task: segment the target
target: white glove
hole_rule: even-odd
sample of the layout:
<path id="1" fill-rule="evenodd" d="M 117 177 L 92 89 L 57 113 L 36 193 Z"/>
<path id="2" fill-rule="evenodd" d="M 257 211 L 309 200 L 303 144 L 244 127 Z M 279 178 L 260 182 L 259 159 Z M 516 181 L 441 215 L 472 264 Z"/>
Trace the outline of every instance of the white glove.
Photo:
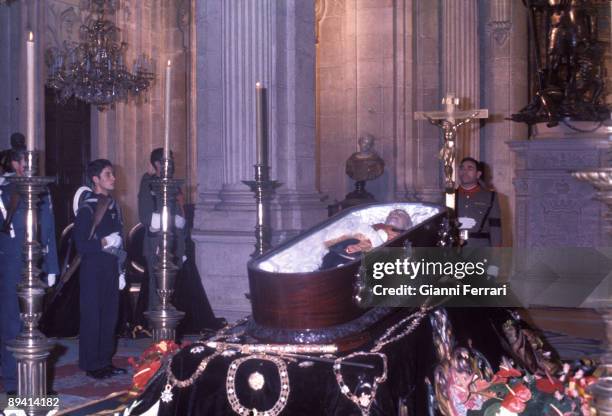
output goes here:
<path id="1" fill-rule="evenodd" d="M 473 218 L 467 217 L 459 217 L 458 220 L 460 224 L 460 229 L 471 229 L 475 224 L 476 226 L 476 222 Z"/>
<path id="2" fill-rule="evenodd" d="M 497 278 L 499 274 L 499 267 L 495 265 L 489 265 L 486 271 L 487 275 L 494 278 Z"/>
<path id="3" fill-rule="evenodd" d="M 152 215 L 150 229 L 151 232 L 156 232 L 160 230 L 161 228 L 161 215 L 158 213 L 153 213 Z"/>
<path id="4" fill-rule="evenodd" d="M 185 227 L 186 221 L 183 217 L 179 215 L 175 215 L 175 227 L 179 229 L 183 229 Z"/>
<path id="5" fill-rule="evenodd" d="M 111 247 L 115 247 L 117 248 L 121 247 L 122 239 L 117 231 L 105 237 L 104 238 L 106 244 L 104 245 L 104 249 Z"/>
<path id="6" fill-rule="evenodd" d="M 122 272 L 119 276 L 119 290 L 123 290 L 126 287 L 125 272 Z"/>
<path id="7" fill-rule="evenodd" d="M 47 285 L 50 287 L 54 286 L 56 282 L 56 275 L 54 274 L 48 274 L 47 277 Z"/>

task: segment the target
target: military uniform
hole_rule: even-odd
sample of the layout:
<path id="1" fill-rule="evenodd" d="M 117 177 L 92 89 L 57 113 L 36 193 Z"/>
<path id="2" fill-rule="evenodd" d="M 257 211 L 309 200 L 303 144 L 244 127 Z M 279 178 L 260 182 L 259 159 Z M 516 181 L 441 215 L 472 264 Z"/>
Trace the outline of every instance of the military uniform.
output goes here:
<path id="1" fill-rule="evenodd" d="M 474 224 L 468 228 L 463 225 L 462 229 L 467 229 L 468 235 L 466 245 L 470 247 L 497 247 L 501 246 L 502 239 L 501 232 L 501 213 L 497 193 L 486 189 L 480 184 L 474 188 L 467 190 L 460 186 L 456 193 L 456 202 L 457 216 L 460 218 L 470 218 L 474 220 Z"/>
<path id="2" fill-rule="evenodd" d="M 102 239 L 111 234 L 117 232 L 121 235 L 123 226 L 119 207 L 115 201 L 111 201 L 102 218 L 89 239 L 99 198 L 98 194 L 91 194 L 83 203 L 77 212 L 73 232 L 73 237 L 77 251 L 82 257 L 79 271 L 80 279 L 80 329 L 79 352 L 79 367 L 86 371 L 96 371 L 112 364 L 112 358 L 115 348 L 115 330 L 118 317 L 119 299 L 119 267 L 117 255 L 103 249 Z"/>
<path id="3" fill-rule="evenodd" d="M 154 192 L 152 186 L 152 181 L 157 178 L 153 175 L 145 173 L 141 180 L 138 196 L 138 208 L 139 220 L 145 228 L 145 234 L 143 244 L 143 254 L 146 260 L 148 279 L 148 310 L 156 309 L 160 304 L 159 294 L 157 294 L 157 284 L 154 271 L 158 260 L 158 256 L 157 249 L 161 240 L 161 231 L 152 231 L 151 227 L 153 214 L 161 212 L 161 204 Z M 178 266 L 182 266 L 182 260 L 185 253 L 185 235 L 184 228 L 175 227 L 173 231 L 175 244 L 174 249 L 175 257 L 175 261 Z M 172 219 L 176 211 L 176 207 L 171 207 Z"/>
<path id="4" fill-rule="evenodd" d="M 26 207 L 24 201 L 20 198 L 10 222 L 0 233 L 0 323 L 1 361 L 4 391 L 11 391 L 16 390 L 16 362 L 12 353 L 6 349 L 7 342 L 15 339 L 21 330 L 17 292 L 17 285 L 21 279 L 24 262 L 22 252 L 25 238 L 26 216 Z M 38 222 L 40 226 L 40 239 L 43 256 L 42 271 L 48 274 L 59 274 L 55 233 L 55 226 L 49 194 L 44 194 L 38 206 Z M 15 185 L 8 182 L 5 177 L 0 177 L 0 226 L 4 225 L 10 210 L 11 196 L 16 194 L 17 190 Z"/>

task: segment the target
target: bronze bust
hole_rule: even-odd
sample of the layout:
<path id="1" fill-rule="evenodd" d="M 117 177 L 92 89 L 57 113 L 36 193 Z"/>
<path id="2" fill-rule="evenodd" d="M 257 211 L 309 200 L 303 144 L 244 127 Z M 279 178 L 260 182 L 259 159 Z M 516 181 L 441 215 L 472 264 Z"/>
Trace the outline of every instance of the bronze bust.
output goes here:
<path id="1" fill-rule="evenodd" d="M 346 162 L 346 174 L 352 179 L 358 182 L 374 180 L 383 174 L 385 165 L 383 160 L 373 149 L 374 141 L 374 137 L 370 135 L 367 135 L 359 139 L 359 151 L 352 154 Z"/>

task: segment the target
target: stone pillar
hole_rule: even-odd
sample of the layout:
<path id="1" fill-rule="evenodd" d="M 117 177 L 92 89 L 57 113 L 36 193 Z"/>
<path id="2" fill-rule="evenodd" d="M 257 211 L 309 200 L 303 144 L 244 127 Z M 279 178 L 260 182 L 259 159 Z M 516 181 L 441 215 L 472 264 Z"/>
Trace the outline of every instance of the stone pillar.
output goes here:
<path id="1" fill-rule="evenodd" d="M 0 34 L 0 59 L 2 63 L 0 71 L 0 83 L 3 87 L 0 92 L 0 149 L 8 148 L 10 135 L 15 132 L 26 133 L 26 64 L 25 48 L 28 31 L 32 30 L 35 40 L 37 66 L 34 79 L 39 81 L 35 87 L 35 116 L 36 146 L 37 150 L 44 151 L 44 79 L 46 72 L 44 56 L 45 44 L 45 4 L 31 0 L 17 2 L 13 2 L 0 6 L 0 25 L 3 29 Z"/>
<path id="2" fill-rule="evenodd" d="M 489 169 L 487 173 L 489 183 L 498 192 L 502 214 L 503 246 L 512 246 L 513 236 L 515 189 L 512 183 L 514 175 L 514 154 L 508 151 L 506 141 L 511 140 L 527 140 L 527 126 L 523 123 L 516 123 L 505 119 L 528 103 L 528 66 L 527 10 L 522 3 L 511 0 L 481 0 L 483 35 L 481 39 L 483 67 L 482 101 L 481 106 L 489 109 L 490 116 L 481 130 L 482 141 L 480 157 L 487 165 Z"/>
<path id="3" fill-rule="evenodd" d="M 415 1 L 411 0 L 401 0 L 394 3 L 394 24 L 393 43 L 394 47 L 389 54 L 387 65 L 392 61 L 394 66 L 393 88 L 385 90 L 385 103 L 393 110 L 389 113 L 385 112 L 384 125 L 386 133 L 394 139 L 394 150 L 397 154 L 394 169 L 394 183 L 392 200 L 412 200 L 416 198 L 415 187 L 418 176 L 415 162 L 418 157 L 416 142 L 413 136 L 415 126 L 418 122 L 414 120 L 415 103 L 414 94 L 414 66 L 415 62 L 414 49 L 415 38 L 413 21 L 414 17 L 413 9 Z M 392 91 L 392 96 L 386 95 Z"/>
<path id="4" fill-rule="evenodd" d="M 440 99 L 447 93 L 454 93 L 460 100 L 460 109 L 480 108 L 480 60 L 478 31 L 479 25 L 478 0 L 442 0 L 442 37 L 441 41 L 442 49 L 441 63 L 442 67 L 442 88 Z M 467 155 L 480 159 L 479 122 L 473 122 L 458 131 L 458 162 Z"/>
<path id="5" fill-rule="evenodd" d="M 9 146 L 9 137 L 14 132 L 20 130 L 19 117 L 19 98 L 23 96 L 25 102 L 25 85 L 22 94 L 19 88 L 19 81 L 18 66 L 10 63 L 21 62 L 20 53 L 25 48 L 20 48 L 19 41 L 21 38 L 25 43 L 25 37 L 17 37 L 22 29 L 20 14 L 22 8 L 18 2 L 13 4 L 0 6 L 0 27 L 6 28 L 0 32 L 0 60 L 3 64 L 0 67 L 0 85 L 4 86 L 0 91 L 0 148 L 4 149 Z M 25 119 L 23 122 L 23 131 L 25 131 Z"/>
<path id="6" fill-rule="evenodd" d="M 412 91 L 413 112 L 441 108 L 440 75 L 440 63 L 439 47 L 440 37 L 438 32 L 440 11 L 438 2 L 426 0 L 413 0 L 413 12 L 412 23 L 415 29 L 414 68 L 415 76 Z M 407 160 L 406 163 L 411 163 L 412 177 L 412 182 L 411 186 L 415 192 L 414 196 L 419 200 L 438 203 L 442 202 L 441 166 L 438 156 L 442 141 L 439 131 L 436 127 L 425 121 L 412 122 L 412 131 L 414 155 L 411 161 Z"/>
<path id="7" fill-rule="evenodd" d="M 210 301 L 216 313 L 231 320 L 250 313 L 250 306 L 244 294 L 248 292 L 247 263 L 254 248 L 255 205 L 254 196 L 241 180 L 253 180 L 255 157 L 255 83 L 260 80 L 268 89 L 269 163 L 271 167 L 271 177 L 284 184 L 277 190 L 271 211 L 273 244 L 325 218 L 324 206 L 315 190 L 314 89 L 314 2 L 298 0 L 279 2 L 272 0 L 257 0 L 246 2 L 230 2 L 219 0 L 202 0 L 196 4 L 196 21 L 198 45 L 197 73 L 203 75 L 197 79 L 197 120 L 199 193 L 193 237 L 196 243 L 198 268 Z M 227 261 L 228 252 L 232 254 L 232 262 Z"/>

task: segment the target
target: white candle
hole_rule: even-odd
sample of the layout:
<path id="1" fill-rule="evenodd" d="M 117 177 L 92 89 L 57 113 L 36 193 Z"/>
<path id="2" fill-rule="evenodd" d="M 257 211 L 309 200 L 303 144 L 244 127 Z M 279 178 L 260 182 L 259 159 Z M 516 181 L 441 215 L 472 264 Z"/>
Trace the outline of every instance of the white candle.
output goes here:
<path id="1" fill-rule="evenodd" d="M 29 32 L 29 36 L 26 44 L 27 46 L 26 51 L 27 83 L 27 132 L 26 130 L 27 146 L 27 150 L 34 150 L 35 146 L 35 118 L 34 91 L 35 87 L 34 83 L 35 75 L 35 46 L 32 32 Z"/>
<path id="2" fill-rule="evenodd" d="M 256 82 L 256 151 L 257 159 L 256 163 L 260 165 L 267 165 L 267 155 L 268 151 L 267 146 L 267 122 L 266 99 L 266 90 L 260 82 Z"/>
<path id="3" fill-rule="evenodd" d="M 171 60 L 168 60 L 166 71 L 165 97 L 164 118 L 165 122 L 164 131 L 164 151 L 163 156 L 166 160 L 170 158 L 170 109 L 171 87 L 171 79 L 172 67 Z"/>

